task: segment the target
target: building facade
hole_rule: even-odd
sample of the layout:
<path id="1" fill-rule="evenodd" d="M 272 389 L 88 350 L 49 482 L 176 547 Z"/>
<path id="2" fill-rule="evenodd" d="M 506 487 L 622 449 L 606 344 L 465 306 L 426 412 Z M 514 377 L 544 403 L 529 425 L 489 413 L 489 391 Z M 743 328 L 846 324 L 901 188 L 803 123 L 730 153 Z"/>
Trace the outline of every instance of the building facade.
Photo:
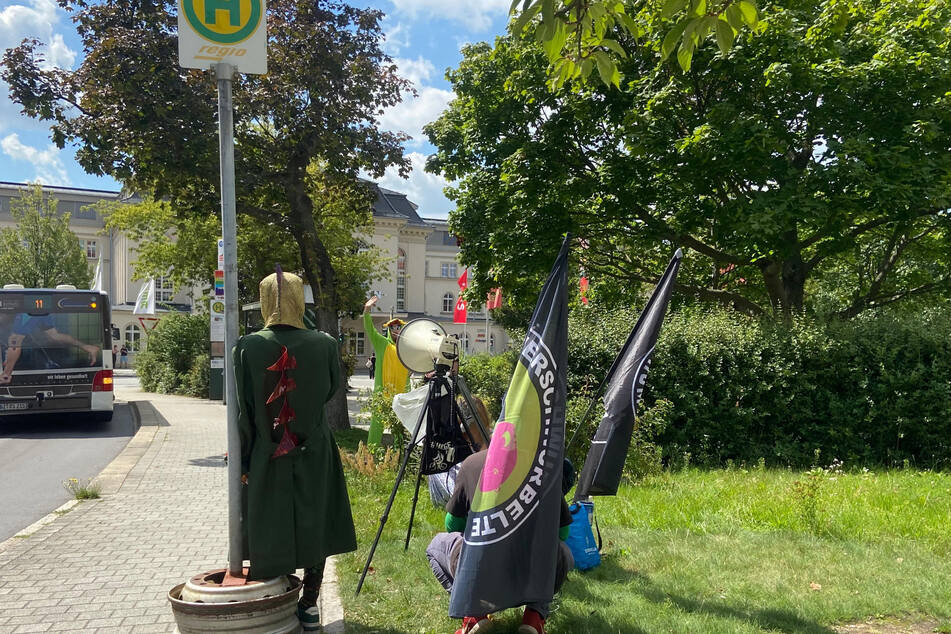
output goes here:
<path id="1" fill-rule="evenodd" d="M 377 186 L 377 198 L 373 206 L 374 227 L 368 241 L 383 251 L 389 262 L 388 274 L 382 279 L 370 281 L 370 287 L 381 296 L 373 315 L 377 328 L 394 316 L 408 320 L 425 317 L 441 323 L 449 334 L 458 335 L 467 353 L 499 352 L 509 344 L 506 332 L 485 316 L 484 308 L 477 312 L 470 311 L 467 325 L 453 324 L 453 310 L 459 291 L 457 280 L 462 271 L 457 262 L 459 250 L 455 237 L 450 234 L 445 220 L 422 218 L 405 194 Z M 147 332 L 164 316 L 173 312 L 192 312 L 198 289 L 186 289 L 176 293 L 167 279 L 156 278 L 156 314 L 154 318 L 131 314 L 142 282 L 131 280 L 137 243 L 121 233 L 107 230 L 103 219 L 91 205 L 101 201 L 122 201 L 137 202 L 137 198 L 123 198 L 121 192 L 44 186 L 43 191 L 56 199 L 59 211 L 70 213 L 70 228 L 78 237 L 92 271 L 101 257 L 103 291 L 110 295 L 113 328 L 119 332 L 117 344 L 126 346 L 132 353 L 147 347 Z M 363 329 L 363 320 L 343 319 L 340 325 L 350 352 L 355 356 L 361 369 L 372 351 Z M 14 226 L 9 205 L 30 185 L 21 183 L 0 182 L 0 228 Z"/>
<path id="2" fill-rule="evenodd" d="M 418 318 L 430 319 L 442 325 L 448 333 L 460 339 L 464 353 L 498 353 L 510 344 L 506 332 L 493 321 L 483 308 L 469 312 L 466 324 L 453 324 L 453 312 L 459 292 L 458 279 L 464 269 L 458 264 L 459 248 L 456 238 L 449 232 L 446 220 L 420 217 L 416 204 L 399 192 L 377 186 L 377 199 L 373 207 L 374 223 L 373 234 L 367 237 L 371 243 L 382 250 L 390 263 L 387 277 L 370 281 L 370 287 L 380 298 L 372 313 L 375 326 L 382 330 L 382 324 L 395 317 L 408 321 Z M 341 327 L 351 354 L 356 357 L 359 369 L 372 351 L 364 332 L 362 318 L 342 320 Z"/>
<path id="3" fill-rule="evenodd" d="M 144 281 L 131 279 L 133 266 L 136 258 L 136 243 L 125 235 L 107 230 L 103 219 L 93 206 L 98 202 L 122 200 L 119 192 L 61 187 L 43 186 L 43 192 L 57 200 L 57 207 L 60 212 L 70 214 L 70 228 L 77 235 L 92 273 L 101 257 L 102 267 L 102 290 L 108 294 L 112 310 L 113 331 L 120 334 L 115 344 L 126 347 L 130 352 L 130 359 L 134 359 L 134 353 L 147 347 L 147 332 L 164 316 L 173 312 L 191 312 L 194 304 L 191 292 L 187 290 L 176 293 L 169 281 L 161 277 L 156 279 L 156 316 L 146 317 L 132 314 L 136 297 Z M 0 182 L 0 229 L 14 226 L 10 203 L 31 186 L 21 183 Z"/>

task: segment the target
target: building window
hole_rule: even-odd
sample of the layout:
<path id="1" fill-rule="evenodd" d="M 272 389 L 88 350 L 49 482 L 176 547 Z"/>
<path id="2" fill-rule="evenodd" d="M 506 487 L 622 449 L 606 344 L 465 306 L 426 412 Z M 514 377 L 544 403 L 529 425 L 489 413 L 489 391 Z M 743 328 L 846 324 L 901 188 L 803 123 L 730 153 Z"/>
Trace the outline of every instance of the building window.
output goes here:
<path id="1" fill-rule="evenodd" d="M 141 330 L 136 324 L 129 324 L 125 329 L 123 341 L 125 347 L 130 351 L 134 352 L 140 350 L 141 334 Z"/>
<path id="2" fill-rule="evenodd" d="M 156 302 L 164 302 L 168 303 L 172 301 L 174 297 L 174 285 L 169 279 L 164 276 L 161 276 L 155 280 L 156 298 Z"/>
<path id="3" fill-rule="evenodd" d="M 457 262 L 443 262 L 441 265 L 441 277 L 456 278 L 457 276 Z"/>
<path id="4" fill-rule="evenodd" d="M 363 356 L 365 353 L 365 333 L 361 331 L 359 332 L 351 330 L 348 333 L 348 348 L 351 355 L 358 356 Z"/>
<path id="5" fill-rule="evenodd" d="M 98 257 L 98 247 L 97 240 L 87 239 L 80 239 L 79 242 L 81 247 L 84 252 L 86 257 L 90 259 L 94 259 Z"/>
<path id="6" fill-rule="evenodd" d="M 453 312 L 455 303 L 455 299 L 451 291 L 444 294 L 442 301 L 442 312 L 446 313 Z"/>
<path id="7" fill-rule="evenodd" d="M 396 300 L 396 310 L 400 312 L 405 312 L 406 263 L 406 253 L 400 248 L 397 255 L 397 278 L 396 282 L 397 286 L 396 291 L 397 295 Z"/>

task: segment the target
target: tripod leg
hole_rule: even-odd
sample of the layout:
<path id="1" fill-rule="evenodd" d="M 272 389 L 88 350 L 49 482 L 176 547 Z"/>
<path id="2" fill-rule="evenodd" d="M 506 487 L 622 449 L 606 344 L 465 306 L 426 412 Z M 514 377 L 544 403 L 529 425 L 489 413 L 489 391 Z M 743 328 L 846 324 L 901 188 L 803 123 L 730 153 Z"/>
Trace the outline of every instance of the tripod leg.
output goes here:
<path id="1" fill-rule="evenodd" d="M 422 476 L 421 469 L 418 472 L 417 477 L 413 499 L 411 507 L 411 513 L 404 546 L 404 551 L 409 549 L 408 547 L 412 531 L 415 513 L 421 481 Z"/>
<path id="2" fill-rule="evenodd" d="M 411 453 L 411 448 L 415 443 L 427 411 L 429 400 L 429 393 L 427 399 L 422 408 L 415 427 L 409 444 L 407 448 L 391 492 L 390 496 L 383 514 L 380 519 L 380 523 L 366 562 L 357 585 L 355 595 L 359 595 L 386 522 L 390 511 L 394 502 L 398 489 L 405 472 Z"/>

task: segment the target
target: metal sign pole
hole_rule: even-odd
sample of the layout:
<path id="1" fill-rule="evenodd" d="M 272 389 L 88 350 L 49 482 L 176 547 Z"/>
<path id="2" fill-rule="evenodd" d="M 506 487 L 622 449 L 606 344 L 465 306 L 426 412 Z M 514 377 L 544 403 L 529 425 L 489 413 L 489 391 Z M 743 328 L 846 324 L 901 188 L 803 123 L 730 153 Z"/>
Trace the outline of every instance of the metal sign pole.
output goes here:
<path id="1" fill-rule="evenodd" d="M 241 490 L 241 449 L 237 426 L 238 410 L 235 392 L 235 370 L 232 352 L 238 337 L 237 259 L 236 232 L 236 209 L 232 95 L 232 79 L 234 68 L 231 64 L 219 63 L 215 65 L 218 96 L 222 230 L 224 245 L 225 311 L 225 398 L 227 409 L 228 485 L 229 572 L 237 577 L 243 573 L 243 558 L 241 550 L 240 500 Z"/>

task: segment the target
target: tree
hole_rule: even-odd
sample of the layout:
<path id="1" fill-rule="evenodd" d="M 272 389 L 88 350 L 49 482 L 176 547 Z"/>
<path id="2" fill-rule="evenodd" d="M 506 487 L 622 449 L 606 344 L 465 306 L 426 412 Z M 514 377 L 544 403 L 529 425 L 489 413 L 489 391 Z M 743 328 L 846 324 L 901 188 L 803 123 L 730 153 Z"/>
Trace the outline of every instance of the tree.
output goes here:
<path id="1" fill-rule="evenodd" d="M 178 288 L 193 285 L 211 285 L 217 264 L 214 245 L 221 234 L 220 215 L 183 217 L 176 215 L 169 202 L 146 199 L 137 203 L 103 201 L 95 205 L 105 219 L 107 230 L 124 233 L 137 244 L 137 258 L 133 268 L 133 280 L 164 275 Z M 342 309 L 361 306 L 365 299 L 369 280 L 380 276 L 385 270 L 385 260 L 379 249 L 369 244 L 372 213 L 356 213 L 369 205 L 364 186 L 354 182 L 350 188 L 313 185 L 310 195 L 315 204 L 315 216 L 319 216 L 338 281 L 337 291 Z M 238 263 L 239 293 L 241 303 L 257 301 L 258 281 L 275 270 L 275 263 L 280 263 L 285 271 L 301 271 L 300 253 L 293 235 L 277 223 L 266 223 L 253 216 L 244 216 L 238 236 L 238 250 L 241 255 Z M 360 227 L 352 224 L 358 220 L 364 220 Z"/>
<path id="2" fill-rule="evenodd" d="M 52 288 L 60 284 L 71 284 L 79 288 L 89 288 L 91 276 L 84 252 L 76 235 L 69 228 L 70 214 L 57 212 L 57 201 L 54 197 L 44 195 L 41 185 L 33 184 L 16 199 L 11 200 L 11 214 L 17 227 L 0 230 L 0 285 L 11 283 L 21 284 L 29 288 Z"/>
<path id="3" fill-rule="evenodd" d="M 403 174 L 408 168 L 401 145 L 406 135 L 381 131 L 377 120 L 382 110 L 397 103 L 409 84 L 397 76 L 395 66 L 381 50 L 380 12 L 355 8 L 335 0 L 273 0 L 268 3 L 268 74 L 234 78 L 236 197 L 240 224 L 248 217 L 293 236 L 302 268 L 318 303 L 318 327 L 336 337 L 339 310 L 355 310 L 338 277 L 331 249 L 336 247 L 332 231 L 360 225 L 370 208 L 351 209 L 353 221 L 326 222 L 315 200 L 310 171 L 317 164 L 328 187 L 351 187 L 360 172 L 379 178 L 387 166 L 396 165 Z M 27 115 L 49 121 L 54 143 L 78 143 L 77 159 L 88 172 L 114 176 L 132 190 L 148 192 L 157 200 L 167 200 L 178 219 L 213 215 L 220 208 L 215 83 L 208 73 L 177 68 L 176 2 L 151 2 L 60 0 L 76 24 L 87 55 L 77 70 L 45 69 L 37 41 L 27 40 L 4 55 L 2 76 L 9 83 L 11 95 Z M 327 407 L 331 426 L 348 426 L 345 396 L 341 389 Z"/>
<path id="4" fill-rule="evenodd" d="M 513 32 L 519 34 L 538 18 L 535 37 L 545 47 L 551 66 L 550 86 L 558 88 L 568 80 L 586 80 L 596 67 L 602 83 L 620 88 L 620 75 L 617 62 L 628 55 L 619 38 L 639 40 L 650 32 L 662 38 L 662 60 L 677 50 L 677 61 L 684 70 L 689 70 L 694 52 L 710 37 L 714 38 L 722 54 L 728 53 L 736 36 L 745 26 L 756 27 L 759 18 L 755 4 L 749 0 L 636 0 L 627 3 L 617 0 L 513 0 L 510 13 L 514 15 Z M 659 30 L 648 27 L 659 22 L 664 26 Z"/>
<path id="5" fill-rule="evenodd" d="M 897 0 L 864 0 L 846 5 L 834 0 L 791 0 L 765 5 L 759 30 L 742 35 L 727 57 L 699 48 L 687 73 L 672 63 L 656 65 L 659 44 L 634 50 L 621 66 L 628 80 L 621 90 L 574 82 L 555 93 L 545 87 L 547 57 L 534 42 L 510 36 L 465 48 L 462 64 L 448 75 L 457 96 L 445 113 L 425 130 L 438 150 L 426 167 L 460 183 L 450 194 L 457 204 L 449 225 L 462 239 L 462 261 L 479 266 L 469 285 L 476 297 L 495 285 L 528 291 L 542 274 L 564 231 L 571 230 L 586 241 L 581 259 L 601 293 L 627 300 L 638 282 L 653 282 L 676 245 L 688 251 L 678 284 L 681 291 L 756 315 L 772 310 L 787 316 L 810 307 L 808 294 L 830 284 L 849 283 L 826 305 L 846 317 L 889 303 L 949 293 L 951 253 L 951 66 L 949 50 L 951 6 L 936 0 L 915 4 Z"/>

